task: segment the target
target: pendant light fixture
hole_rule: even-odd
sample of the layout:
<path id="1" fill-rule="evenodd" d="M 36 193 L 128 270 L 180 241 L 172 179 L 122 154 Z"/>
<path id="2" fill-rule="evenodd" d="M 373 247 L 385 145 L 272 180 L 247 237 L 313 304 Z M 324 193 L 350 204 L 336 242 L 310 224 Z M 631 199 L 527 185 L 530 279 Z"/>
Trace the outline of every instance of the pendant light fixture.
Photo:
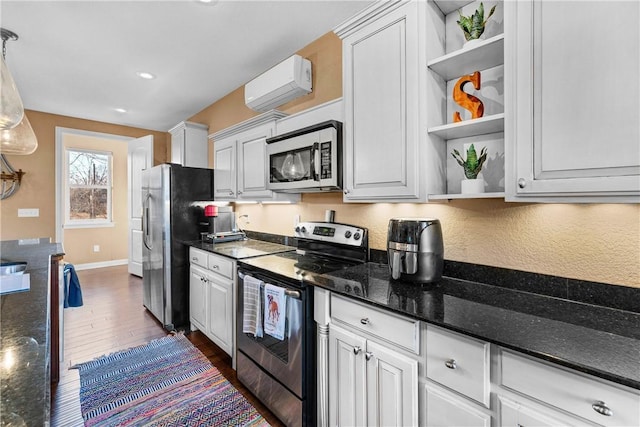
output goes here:
<path id="1" fill-rule="evenodd" d="M 23 118 L 24 112 L 23 104 L 13 79 L 5 62 L 6 50 L 6 44 L 7 40 L 17 40 L 19 35 L 9 30 L 0 27 L 0 35 L 2 39 L 1 83 L 0 110 L 0 129 L 4 130 L 13 128 L 19 124 Z"/>
<path id="2" fill-rule="evenodd" d="M 34 132 L 27 117 L 24 113 L 23 105 L 13 80 L 5 63 L 6 49 L 6 44 L 7 40 L 17 40 L 19 35 L 9 30 L 0 27 L 0 35 L 2 39 L 2 66 L 0 132 L 0 154 L 5 155 L 28 155 L 33 153 L 37 149 L 38 143 Z M 12 121 L 17 118 L 17 122 L 11 126 Z"/>

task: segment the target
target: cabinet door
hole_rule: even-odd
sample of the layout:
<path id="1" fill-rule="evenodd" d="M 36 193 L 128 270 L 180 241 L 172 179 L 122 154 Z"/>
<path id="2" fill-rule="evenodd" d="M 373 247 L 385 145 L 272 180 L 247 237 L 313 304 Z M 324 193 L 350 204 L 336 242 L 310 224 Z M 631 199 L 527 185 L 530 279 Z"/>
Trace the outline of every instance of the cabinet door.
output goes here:
<path id="1" fill-rule="evenodd" d="M 555 420 L 540 412 L 531 408 L 528 408 L 518 403 L 505 399 L 500 398 L 500 425 L 504 427 L 553 427 L 562 426 L 585 425 L 583 421 L 576 420 L 573 422 L 567 420 L 566 416 L 562 416 L 563 421 Z M 555 412 L 548 408 L 545 412 Z"/>
<path id="2" fill-rule="evenodd" d="M 208 329 L 209 335 L 212 340 L 229 355 L 232 355 L 233 320 L 232 315 L 233 304 L 232 293 L 233 286 L 231 281 L 214 275 L 209 275 L 208 280 L 208 316 L 209 320 Z"/>
<path id="3" fill-rule="evenodd" d="M 637 23 L 640 19 L 640 2 L 609 2 L 575 1 L 569 2 L 519 1 L 505 3 L 505 66 L 506 124 L 507 160 L 507 189 L 509 198 L 530 197 L 546 201 L 561 200 L 556 196 L 566 196 L 567 201 L 605 201 L 640 202 L 640 96 L 640 30 Z M 585 23 L 589 23 L 589 31 L 584 30 Z"/>
<path id="4" fill-rule="evenodd" d="M 190 269 L 190 296 L 189 294 L 190 306 L 189 310 L 192 328 L 197 328 L 206 333 L 207 318 L 206 303 L 206 290 L 205 273 L 197 267 L 192 266 Z"/>
<path id="5" fill-rule="evenodd" d="M 418 22 L 418 3 L 414 2 L 399 7 L 386 15 L 364 26 L 343 39 L 343 72 L 345 112 L 345 154 L 344 171 L 345 201 L 384 200 L 414 200 L 420 198 L 419 166 L 421 162 L 420 158 L 419 135 L 427 130 L 419 128 L 421 81 L 425 74 L 425 63 L 420 62 L 421 55 Z"/>
<path id="6" fill-rule="evenodd" d="M 430 427 L 447 427 L 451 426 L 464 427 L 491 427 L 491 416 L 485 413 L 479 411 L 463 401 L 463 398 L 455 397 L 432 386 L 426 386 L 426 425 Z"/>
<path id="7" fill-rule="evenodd" d="M 366 349 L 366 340 L 331 323 L 329 333 L 329 416 L 331 426 L 362 426 L 367 425 L 365 401 L 365 382 L 366 378 L 364 353 Z"/>
<path id="8" fill-rule="evenodd" d="M 235 139 L 231 137 L 224 139 L 214 141 L 214 200 L 235 200 L 237 188 L 236 181 L 236 146 Z"/>
<path id="9" fill-rule="evenodd" d="M 418 426 L 418 362 L 374 342 L 368 341 L 365 355 L 367 376 L 366 386 L 367 404 L 367 425 L 376 426 Z"/>
<path id="10" fill-rule="evenodd" d="M 206 168 L 208 168 L 208 143 L 207 128 L 197 124 L 185 123 L 183 156 L 184 166 Z"/>
<path id="11" fill-rule="evenodd" d="M 171 131 L 171 162 L 177 164 L 184 165 L 185 158 L 184 154 L 185 140 L 185 131 L 184 127 L 180 127 Z"/>
<path id="12" fill-rule="evenodd" d="M 242 199 L 271 198 L 272 192 L 267 189 L 267 179 L 266 138 L 272 136 L 273 132 L 273 126 L 267 125 L 238 136 L 237 142 L 238 158 L 238 198 Z"/>

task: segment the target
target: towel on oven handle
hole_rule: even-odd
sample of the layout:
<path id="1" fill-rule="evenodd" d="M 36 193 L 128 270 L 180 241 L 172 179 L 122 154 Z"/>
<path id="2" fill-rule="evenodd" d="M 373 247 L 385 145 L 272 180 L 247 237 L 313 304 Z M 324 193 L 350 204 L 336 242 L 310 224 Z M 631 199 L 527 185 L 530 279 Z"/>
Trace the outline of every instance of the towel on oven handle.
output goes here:
<path id="1" fill-rule="evenodd" d="M 284 340 L 286 315 L 286 300 L 285 289 L 265 282 L 264 289 L 264 332 L 280 340 Z"/>
<path id="2" fill-rule="evenodd" d="M 263 337 L 262 315 L 261 292 L 264 283 L 258 279 L 248 275 L 244 275 L 243 282 L 243 333 L 247 333 L 251 334 L 255 337 Z"/>

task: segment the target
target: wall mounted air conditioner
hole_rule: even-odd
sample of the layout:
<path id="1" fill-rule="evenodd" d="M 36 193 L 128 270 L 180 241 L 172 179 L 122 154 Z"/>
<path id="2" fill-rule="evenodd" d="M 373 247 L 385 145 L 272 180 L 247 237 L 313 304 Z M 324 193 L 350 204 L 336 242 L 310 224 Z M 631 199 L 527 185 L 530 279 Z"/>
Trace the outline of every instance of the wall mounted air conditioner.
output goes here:
<path id="1" fill-rule="evenodd" d="M 312 89 L 311 62 L 308 60 L 298 55 L 295 55 L 285 60 L 254 79 L 245 85 L 245 102 L 248 107 L 256 111 L 262 112 L 270 110 L 296 98 L 310 93 Z"/>

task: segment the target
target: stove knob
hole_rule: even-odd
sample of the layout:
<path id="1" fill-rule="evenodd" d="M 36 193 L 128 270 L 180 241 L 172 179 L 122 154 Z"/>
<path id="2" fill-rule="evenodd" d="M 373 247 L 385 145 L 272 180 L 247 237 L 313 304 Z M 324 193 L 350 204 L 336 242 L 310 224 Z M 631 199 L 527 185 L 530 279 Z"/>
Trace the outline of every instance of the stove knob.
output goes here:
<path id="1" fill-rule="evenodd" d="M 354 235 L 354 239 L 357 240 L 359 240 L 361 236 L 359 232 L 356 232 Z"/>
<path id="2" fill-rule="evenodd" d="M 295 232 L 298 233 L 300 232 L 300 227 L 298 226 L 295 227 Z"/>
<path id="3" fill-rule="evenodd" d="M 352 234 L 351 231 L 349 231 L 347 230 L 344 235 L 344 237 L 348 239 L 349 238 L 350 238 Z"/>
<path id="4" fill-rule="evenodd" d="M 304 233 L 306 233 L 307 230 L 306 229 L 303 225 L 301 228 L 301 232 Z"/>

